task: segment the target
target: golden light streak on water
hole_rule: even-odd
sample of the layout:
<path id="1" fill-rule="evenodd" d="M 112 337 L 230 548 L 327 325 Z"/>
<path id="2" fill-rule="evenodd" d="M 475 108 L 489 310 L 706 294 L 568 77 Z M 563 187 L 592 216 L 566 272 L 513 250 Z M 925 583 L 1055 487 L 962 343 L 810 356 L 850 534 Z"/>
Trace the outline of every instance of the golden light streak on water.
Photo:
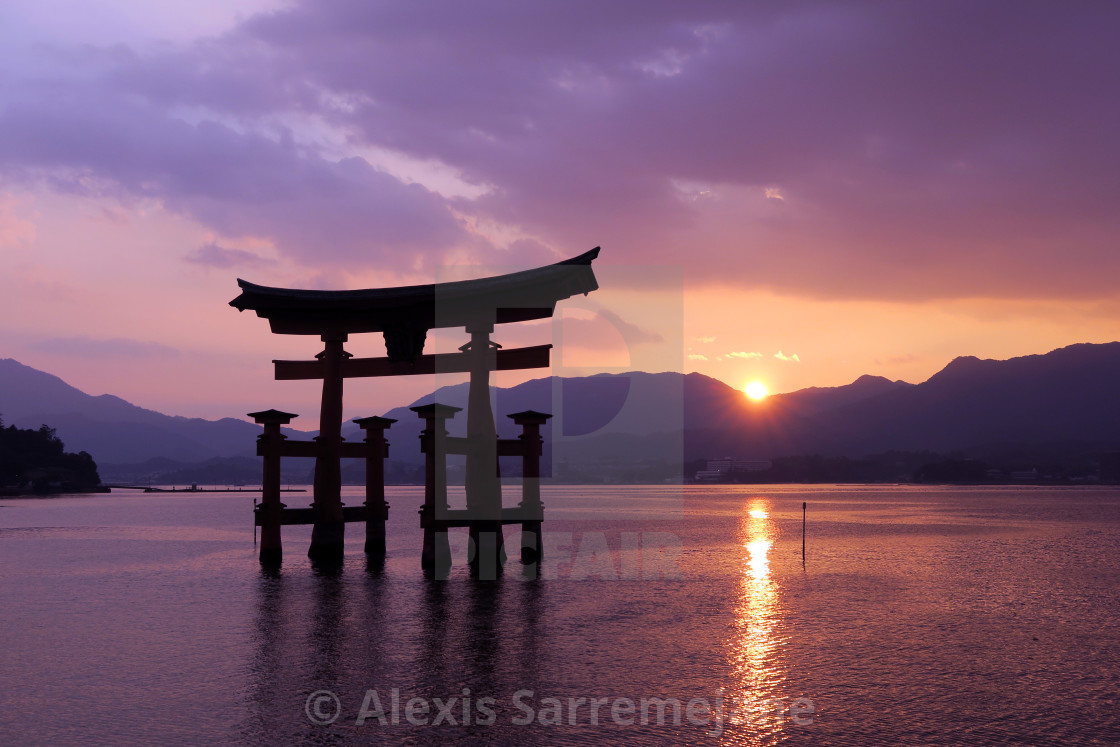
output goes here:
<path id="1" fill-rule="evenodd" d="M 769 518 L 770 508 L 767 498 L 755 497 L 749 500 L 740 523 L 740 545 L 744 550 L 740 563 L 739 597 L 735 609 L 734 633 L 728 642 L 728 654 L 732 669 L 732 680 L 725 693 L 724 709 L 725 717 L 724 745 L 765 745 L 775 743 L 780 737 L 785 721 L 776 699 L 781 698 L 785 675 L 781 662 L 781 649 L 786 644 L 780 633 L 779 589 L 770 574 L 769 553 L 776 538 L 776 531 Z"/>
<path id="2" fill-rule="evenodd" d="M 761 580 L 766 578 L 770 573 L 769 569 L 768 552 L 773 543 L 765 539 L 759 539 L 751 542 L 746 545 L 749 555 L 748 564 L 750 577 L 755 580 Z"/>

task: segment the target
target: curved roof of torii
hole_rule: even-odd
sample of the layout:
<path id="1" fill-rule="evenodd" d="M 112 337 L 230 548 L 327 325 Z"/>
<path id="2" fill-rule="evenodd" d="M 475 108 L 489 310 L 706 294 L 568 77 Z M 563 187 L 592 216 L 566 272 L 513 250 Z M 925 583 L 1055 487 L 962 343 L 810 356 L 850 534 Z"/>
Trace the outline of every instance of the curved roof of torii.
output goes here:
<path id="1" fill-rule="evenodd" d="M 422 340 L 427 329 L 504 323 L 546 318 L 553 315 L 556 302 L 578 294 L 586 294 L 599 288 L 591 264 L 601 250 L 597 247 L 585 253 L 555 264 L 503 275 L 477 279 L 424 285 L 357 290 L 310 290 L 267 287 L 237 279 L 243 292 L 229 304 L 240 310 L 254 310 L 259 317 L 268 319 L 273 333 L 331 335 L 367 332 L 388 332 L 386 339 L 399 336 Z"/>

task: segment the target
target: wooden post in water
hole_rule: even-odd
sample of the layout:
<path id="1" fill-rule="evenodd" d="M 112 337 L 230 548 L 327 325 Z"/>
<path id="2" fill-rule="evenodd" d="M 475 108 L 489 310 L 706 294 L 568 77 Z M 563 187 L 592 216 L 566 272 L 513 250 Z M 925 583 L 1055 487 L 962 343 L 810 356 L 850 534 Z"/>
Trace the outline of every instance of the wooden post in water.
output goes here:
<path id="1" fill-rule="evenodd" d="M 261 505 L 256 509 L 261 514 L 261 537 L 259 559 L 263 565 L 280 565 L 282 558 L 281 523 L 284 504 L 280 501 L 281 471 L 281 447 L 286 438 L 281 432 L 281 426 L 289 423 L 297 415 L 272 409 L 248 414 L 257 423 L 263 425 L 264 431 L 258 438 L 257 451 L 263 461 Z"/>
<path id="2" fill-rule="evenodd" d="M 498 469 L 497 439 L 489 388 L 490 371 L 496 368 L 496 353 L 500 345 L 491 341 L 489 337 L 493 330 L 493 323 L 475 323 L 467 327 L 472 341 L 459 349 L 470 357 L 470 370 L 467 430 L 468 447 L 465 470 L 465 488 L 467 507 L 471 513 L 469 529 L 469 543 L 474 552 L 469 561 L 473 575 L 486 580 L 496 579 L 504 560 L 504 545 L 501 518 L 501 484 Z"/>
<path id="3" fill-rule="evenodd" d="M 543 556 L 541 529 L 543 518 L 543 506 L 540 495 L 540 459 L 542 452 L 543 439 L 540 434 L 540 428 L 552 415 L 530 410 L 509 415 L 514 422 L 522 427 L 523 432 L 520 438 L 522 445 L 522 475 L 523 487 L 520 508 L 524 517 L 522 524 L 521 561 L 524 565 L 539 563 Z"/>
<path id="4" fill-rule="evenodd" d="M 321 336 L 326 348 L 317 357 L 324 366 L 319 435 L 315 439 L 318 445 L 314 476 L 314 523 L 308 555 L 312 560 L 341 563 L 344 556 L 344 540 L 345 526 L 342 508 L 340 463 L 343 398 L 342 360 L 352 356 L 342 348 L 347 339 L 347 334 L 325 334 Z"/>
<path id="5" fill-rule="evenodd" d="M 805 546 L 806 528 L 807 502 L 803 502 L 803 509 L 802 554 L 803 566 L 805 562 L 806 549 Z"/>
<path id="6" fill-rule="evenodd" d="M 388 455 L 388 443 L 385 437 L 385 431 L 397 420 L 388 418 L 374 416 L 353 420 L 365 432 L 366 454 L 366 499 L 364 504 L 366 512 L 366 531 L 365 550 L 366 554 L 384 555 L 386 551 L 386 522 L 388 518 L 389 505 L 385 499 L 385 472 L 384 461 Z"/>
<path id="7" fill-rule="evenodd" d="M 446 457 L 447 453 L 445 421 L 462 409 L 452 406 L 435 403 L 409 408 L 425 421 L 425 428 L 420 436 L 422 451 L 425 455 L 425 501 L 419 512 L 424 533 L 421 562 L 423 571 L 432 573 L 436 579 L 447 579 L 451 566 L 451 559 L 446 520 L 448 508 L 447 493 Z"/>

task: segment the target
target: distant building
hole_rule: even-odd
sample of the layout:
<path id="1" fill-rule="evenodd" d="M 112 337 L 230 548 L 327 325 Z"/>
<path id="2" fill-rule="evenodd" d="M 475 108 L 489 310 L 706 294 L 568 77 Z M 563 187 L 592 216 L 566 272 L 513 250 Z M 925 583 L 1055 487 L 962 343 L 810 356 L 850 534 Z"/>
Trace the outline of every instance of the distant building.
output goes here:
<path id="1" fill-rule="evenodd" d="M 745 460 L 726 457 L 721 459 L 707 461 L 707 469 L 696 472 L 694 478 L 696 482 L 713 483 L 733 481 L 736 475 L 743 473 L 767 471 L 773 466 L 770 460 Z"/>
<path id="2" fill-rule="evenodd" d="M 707 463 L 707 471 L 711 471 L 725 473 L 744 472 L 763 471 L 770 469 L 772 465 L 771 460 L 751 460 L 733 459 L 729 457 L 716 460 L 709 460 Z"/>

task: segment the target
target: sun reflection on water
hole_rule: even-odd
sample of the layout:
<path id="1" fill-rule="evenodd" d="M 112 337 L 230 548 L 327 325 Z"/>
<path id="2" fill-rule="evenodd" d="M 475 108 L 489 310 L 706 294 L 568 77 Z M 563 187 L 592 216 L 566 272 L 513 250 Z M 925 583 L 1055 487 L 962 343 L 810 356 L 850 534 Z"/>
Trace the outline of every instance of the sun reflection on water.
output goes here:
<path id="1" fill-rule="evenodd" d="M 746 545 L 749 555 L 747 562 L 750 578 L 757 580 L 763 579 L 769 575 L 769 569 L 768 552 L 771 546 L 771 542 L 765 539 L 759 539 L 751 542 Z"/>
<path id="2" fill-rule="evenodd" d="M 785 642 L 778 629 L 780 620 L 778 587 L 771 576 L 769 554 L 777 533 L 770 519 L 768 500 L 762 497 L 751 498 L 740 522 L 740 544 L 746 551 L 741 560 L 741 573 L 733 636 L 728 642 L 728 653 L 732 669 L 732 680 L 725 694 L 725 719 L 724 744 L 759 745 L 773 743 L 779 739 L 783 726 L 778 700 L 786 676 L 780 664 L 780 650 Z"/>

